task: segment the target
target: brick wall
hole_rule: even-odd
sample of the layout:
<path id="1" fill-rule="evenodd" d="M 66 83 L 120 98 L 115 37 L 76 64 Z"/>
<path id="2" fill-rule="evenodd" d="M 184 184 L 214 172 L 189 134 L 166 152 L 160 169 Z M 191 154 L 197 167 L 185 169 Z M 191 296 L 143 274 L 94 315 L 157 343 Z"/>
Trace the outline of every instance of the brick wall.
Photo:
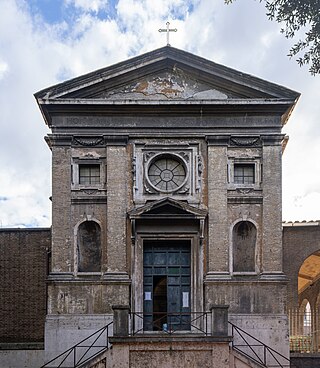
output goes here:
<path id="1" fill-rule="evenodd" d="M 44 326 L 46 311 L 46 288 L 47 262 L 47 255 L 51 245 L 51 229 L 0 229 L 0 330 L 0 343 L 23 342 L 27 343 L 34 342 L 42 342 L 44 339 Z"/>
<path id="2" fill-rule="evenodd" d="M 310 223 L 298 223 L 290 225 L 290 223 L 283 226 L 283 266 L 284 272 L 289 279 L 288 290 L 288 297 L 289 307 L 296 307 L 298 302 L 298 296 L 297 292 L 298 288 L 298 276 L 299 270 L 304 261 L 312 254 L 320 249 L 320 227 L 318 222 Z"/>

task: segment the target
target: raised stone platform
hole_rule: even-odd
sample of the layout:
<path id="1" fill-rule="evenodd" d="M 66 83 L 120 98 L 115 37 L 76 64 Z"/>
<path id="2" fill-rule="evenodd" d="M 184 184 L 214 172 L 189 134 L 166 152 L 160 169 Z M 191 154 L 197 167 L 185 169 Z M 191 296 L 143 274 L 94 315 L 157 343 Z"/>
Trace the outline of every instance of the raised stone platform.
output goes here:
<path id="1" fill-rule="evenodd" d="M 125 338 L 115 337 L 109 339 L 113 346 L 112 351 L 112 359 L 113 367 L 130 368 L 146 367 L 153 368 L 165 368 L 169 367 L 182 368 L 188 367 L 201 368 L 211 368 L 215 367 L 224 368 L 229 368 L 229 343 L 232 337 L 215 337 L 201 336 L 190 334 L 181 336 L 160 336 L 156 334 L 144 334 L 144 335 Z"/>

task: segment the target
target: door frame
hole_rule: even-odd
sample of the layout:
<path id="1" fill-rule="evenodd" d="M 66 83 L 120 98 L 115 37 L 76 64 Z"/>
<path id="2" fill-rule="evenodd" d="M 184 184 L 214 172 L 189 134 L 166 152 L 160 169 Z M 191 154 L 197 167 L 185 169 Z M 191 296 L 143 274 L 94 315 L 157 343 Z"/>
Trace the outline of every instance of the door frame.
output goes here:
<path id="1" fill-rule="evenodd" d="M 190 302 L 191 312 L 203 313 L 203 246 L 200 245 L 200 238 L 198 233 L 162 233 L 138 233 L 137 235 L 135 244 L 132 248 L 132 283 L 131 300 L 132 312 L 143 313 L 143 245 L 145 240 L 150 241 L 155 240 L 159 240 L 163 241 L 168 240 L 189 240 L 191 249 L 190 251 L 191 261 L 191 289 Z M 136 316 L 135 323 L 136 330 L 143 331 L 143 319 Z M 149 333 L 153 331 L 147 331 L 143 333 Z"/>

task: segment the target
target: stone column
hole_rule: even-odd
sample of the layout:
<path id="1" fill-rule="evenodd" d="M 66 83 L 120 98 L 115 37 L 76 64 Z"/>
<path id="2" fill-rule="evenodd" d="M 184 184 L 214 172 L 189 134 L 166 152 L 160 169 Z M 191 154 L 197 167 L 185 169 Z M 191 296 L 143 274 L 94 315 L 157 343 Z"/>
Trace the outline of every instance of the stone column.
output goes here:
<path id="1" fill-rule="evenodd" d="M 208 276 L 217 276 L 225 274 L 229 274 L 229 257 L 228 234 L 227 192 L 227 145 L 229 140 L 228 136 L 212 136 L 207 137 L 208 145 L 208 215 Z"/>

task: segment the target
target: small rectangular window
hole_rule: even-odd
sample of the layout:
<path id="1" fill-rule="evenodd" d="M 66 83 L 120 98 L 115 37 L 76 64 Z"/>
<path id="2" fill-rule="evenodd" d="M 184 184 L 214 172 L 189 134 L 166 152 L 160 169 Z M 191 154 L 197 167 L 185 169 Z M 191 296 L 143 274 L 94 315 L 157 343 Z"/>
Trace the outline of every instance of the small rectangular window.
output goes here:
<path id="1" fill-rule="evenodd" d="M 79 167 L 79 184 L 84 185 L 91 185 L 100 184 L 100 165 L 98 164 L 80 164 Z"/>
<path id="2" fill-rule="evenodd" d="M 254 184 L 255 182 L 255 165 L 253 164 L 234 164 L 234 183 L 239 184 Z"/>

